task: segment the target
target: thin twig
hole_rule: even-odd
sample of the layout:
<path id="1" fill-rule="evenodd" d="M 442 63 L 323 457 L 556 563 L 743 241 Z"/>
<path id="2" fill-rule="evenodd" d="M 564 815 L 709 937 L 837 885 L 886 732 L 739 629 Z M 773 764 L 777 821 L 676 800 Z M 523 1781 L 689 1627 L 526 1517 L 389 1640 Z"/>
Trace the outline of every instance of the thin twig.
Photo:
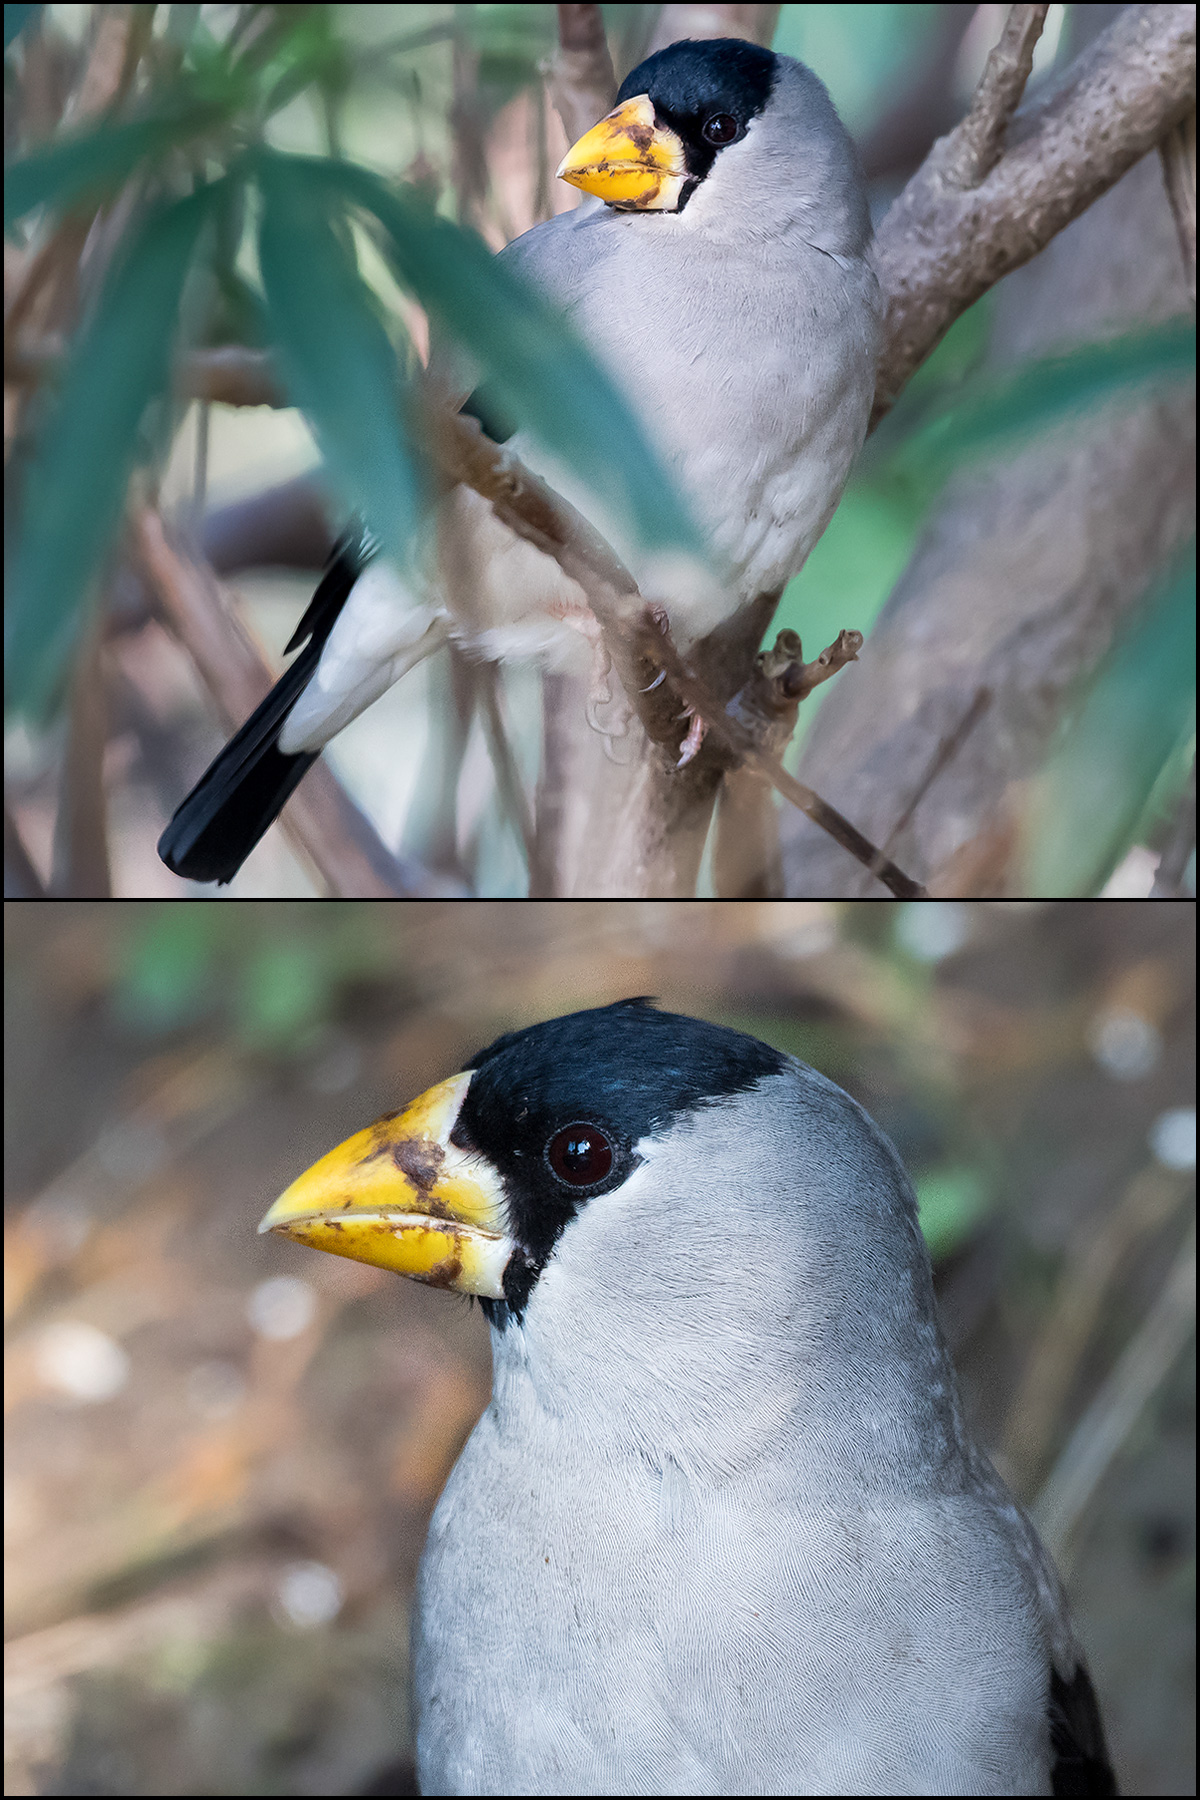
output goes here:
<path id="1" fill-rule="evenodd" d="M 532 811 L 503 716 L 500 703 L 500 671 L 495 663 L 484 663 L 478 670 L 479 691 L 482 703 L 482 717 L 502 809 L 511 822 L 524 847 L 528 868 L 532 870 L 535 854 L 535 835 Z"/>
<path id="2" fill-rule="evenodd" d="M 648 623 L 642 628 L 647 657 L 652 653 L 658 657 L 674 689 L 709 724 L 709 735 L 745 769 L 758 774 L 852 855 L 856 860 L 871 867 L 878 880 L 898 898 L 925 898 L 925 889 L 884 856 L 839 812 L 785 770 L 779 759 L 761 748 L 748 729 L 725 712 L 713 711 L 713 698 L 683 662 L 669 641 L 660 639 L 657 651 L 651 652 L 655 629 Z"/>
<path id="3" fill-rule="evenodd" d="M 1160 142 L 1159 149 L 1167 192 L 1175 221 L 1189 294 L 1194 308 L 1197 295 L 1196 268 L 1197 250 L 1196 163 L 1196 112 L 1194 108 L 1189 116 L 1170 130 Z"/>
<path id="4" fill-rule="evenodd" d="M 1055 1467 L 1030 1512 L 1061 1571 L 1069 1572 L 1072 1533 L 1094 1491 L 1195 1330 L 1196 1248 L 1194 1227 L 1180 1250 L 1171 1271 L 1148 1316 L 1074 1430 Z"/>
<path id="5" fill-rule="evenodd" d="M 991 690 L 982 685 L 976 692 L 966 712 L 955 728 L 941 739 L 907 803 L 899 815 L 882 847 L 882 854 L 889 855 L 911 822 L 919 806 L 936 779 L 958 753 L 966 739 L 987 710 L 992 698 Z"/>
<path id="6" fill-rule="evenodd" d="M 953 137 L 940 139 L 893 205 L 877 231 L 875 257 L 887 308 L 872 424 L 885 414 L 953 321 L 1000 278 L 1033 257 L 1195 108 L 1196 8 L 1180 4 L 1127 5 L 1046 91 L 1028 103 L 1009 121 L 1004 154 L 977 187 L 964 189 L 947 181 L 944 164 L 953 156 Z"/>
<path id="7" fill-rule="evenodd" d="M 1048 1450 L 1058 1433 L 1059 1422 L 1115 1282 L 1150 1235 L 1161 1233 L 1189 1197 L 1190 1182 L 1182 1175 L 1151 1162 L 1134 1176 L 1099 1225 L 1090 1217 L 1068 1247 L 1063 1273 L 1036 1339 L 1030 1349 L 1018 1388 L 1009 1407 L 1002 1442 L 1003 1459 L 1021 1475 L 1026 1491 L 1039 1479 Z"/>
<path id="8" fill-rule="evenodd" d="M 945 140 L 944 174 L 947 181 L 962 189 L 976 188 L 1000 159 L 1010 119 L 1018 107 L 1031 70 L 1035 51 L 1049 8 L 1045 3 L 1012 5 L 1000 39 L 990 52 L 968 113 Z"/>
<path id="9" fill-rule="evenodd" d="M 720 790 L 713 850 L 713 881 L 719 898 L 780 898 L 784 888 L 778 812 L 771 791 L 756 773 L 734 768 L 726 771 Z M 773 647 L 756 655 L 751 675 L 729 704 L 728 712 L 750 728 L 761 748 L 781 758 L 793 734 L 800 702 L 848 661 L 856 660 L 863 641 L 861 633 L 845 631 L 812 662 L 804 662 L 801 638 L 793 629 L 779 630 Z"/>

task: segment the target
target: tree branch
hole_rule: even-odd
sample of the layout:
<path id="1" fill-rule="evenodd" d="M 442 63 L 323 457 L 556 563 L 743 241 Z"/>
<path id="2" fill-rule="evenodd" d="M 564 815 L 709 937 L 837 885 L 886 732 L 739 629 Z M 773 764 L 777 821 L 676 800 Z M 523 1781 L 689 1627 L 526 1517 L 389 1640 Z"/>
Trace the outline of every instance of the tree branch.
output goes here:
<path id="1" fill-rule="evenodd" d="M 678 738 L 678 696 L 707 721 L 712 752 L 720 751 L 729 764 L 741 764 L 760 775 L 860 861 L 867 863 L 892 892 L 910 898 L 924 891 L 886 858 L 847 820 L 786 772 L 777 758 L 759 746 L 752 731 L 729 710 L 721 708 L 706 685 L 687 666 L 672 643 L 661 615 L 641 597 L 631 576 L 591 524 L 508 453 L 485 438 L 474 418 L 438 412 L 429 416 L 429 438 L 437 460 L 452 480 L 465 482 L 490 501 L 494 511 L 518 535 L 555 558 L 564 572 L 582 588 L 599 623 L 615 668 L 649 738 L 660 745 Z M 667 673 L 667 684 L 656 681 L 659 670 Z"/>
<path id="2" fill-rule="evenodd" d="M 1196 303 L 1197 210 L 1196 205 L 1196 112 L 1194 106 L 1191 112 L 1160 141 L 1159 150 L 1168 197 L 1176 225 L 1189 294 L 1194 308 Z"/>
<path id="3" fill-rule="evenodd" d="M 649 54 L 681 39 L 699 39 L 723 37 L 738 37 L 767 46 L 771 43 L 781 8 L 778 4 L 729 3 L 715 4 L 707 0 L 701 4 L 676 4 L 661 6 L 645 54 Z"/>
<path id="4" fill-rule="evenodd" d="M 522 465 L 512 453 L 485 438 L 476 420 L 432 405 L 425 410 L 430 448 L 449 480 L 472 486 L 514 532 L 553 558 L 583 590 L 599 622 L 616 671 L 652 744 L 678 742 L 680 698 L 705 720 L 709 733 L 708 756 L 719 754 L 725 768 L 743 762 L 826 830 L 856 858 L 879 868 L 879 878 L 899 893 L 922 891 L 835 810 L 785 772 L 780 761 L 757 745 L 752 731 L 725 712 L 718 698 L 683 662 L 663 629 L 665 621 L 642 597 L 631 574 L 585 518 Z M 188 646 L 204 680 L 231 723 L 238 723 L 258 704 L 271 682 L 266 666 L 225 605 L 171 603 L 166 561 L 153 568 L 143 528 L 139 528 L 139 549 L 174 630 Z M 183 391 L 238 404 L 280 405 L 286 399 L 267 355 L 226 348 L 189 354 L 179 373 Z M 861 634 L 843 633 L 836 644 L 794 676 L 796 701 L 858 653 Z M 231 666 L 224 675 L 209 639 L 214 631 L 223 641 Z M 329 879 L 324 851 L 305 845 Z M 166 553 L 166 542 L 159 519 L 155 529 Z M 671 685 L 656 680 L 664 669 Z M 49 358 L 36 359 L 44 373 Z"/>
<path id="5" fill-rule="evenodd" d="M 950 185 L 966 189 L 977 187 L 1001 157 L 1010 118 L 1019 104 L 1032 68 L 1034 53 L 1044 26 L 1048 5 L 1020 4 L 1012 6 L 999 42 L 992 48 L 967 115 L 948 136 L 943 176 Z"/>
<path id="6" fill-rule="evenodd" d="M 719 795 L 714 852 L 714 882 L 719 898 L 773 898 L 782 896 L 783 878 L 777 818 L 770 789 L 756 772 L 737 767 L 726 770 Z M 858 631 L 845 631 L 812 662 L 805 663 L 799 634 L 786 628 L 778 633 L 774 647 L 757 655 L 750 677 L 729 704 L 729 712 L 750 729 L 761 749 L 781 759 L 794 732 L 800 701 L 847 662 L 856 660 L 864 639 Z"/>
<path id="7" fill-rule="evenodd" d="M 602 9 L 598 4 L 561 4 L 557 6 L 559 41 L 557 52 L 542 66 L 551 99 L 563 125 L 569 145 L 612 109 L 618 88 L 605 33 Z"/>
<path id="8" fill-rule="evenodd" d="M 969 117 L 937 145 L 890 211 L 878 235 L 877 260 L 888 303 L 875 416 L 879 418 L 957 316 L 1004 273 L 1028 260 L 1194 108 L 1195 19 L 1191 6 L 1131 5 L 1071 66 L 1052 91 L 1009 120 L 1024 81 L 1041 8 L 1019 7 L 989 65 Z M 482 493 L 514 531 L 552 556 L 589 597 L 617 671 L 650 741 L 662 746 L 678 737 L 678 699 L 683 698 L 709 725 L 709 741 L 701 753 L 725 768 L 741 763 L 770 783 L 900 893 L 922 891 L 817 795 L 789 776 L 736 712 L 725 709 L 678 655 L 629 575 L 591 526 L 506 453 L 483 438 L 474 422 L 430 411 L 430 437 L 436 458 L 449 475 Z M 193 352 L 183 366 L 183 388 L 242 404 L 279 404 L 282 397 L 268 358 L 252 351 Z M 26 354 L 19 378 L 31 379 L 37 360 Z"/>
<path id="9" fill-rule="evenodd" d="M 1195 8 L 1190 5 L 1129 5 L 1071 64 L 1056 84 L 1010 120 L 1004 154 L 974 188 L 957 184 L 977 129 L 975 111 L 937 144 L 889 211 L 876 236 L 876 262 L 886 301 L 884 346 L 879 365 L 873 423 L 883 416 L 956 318 L 1003 276 L 1029 260 L 1195 108 Z"/>

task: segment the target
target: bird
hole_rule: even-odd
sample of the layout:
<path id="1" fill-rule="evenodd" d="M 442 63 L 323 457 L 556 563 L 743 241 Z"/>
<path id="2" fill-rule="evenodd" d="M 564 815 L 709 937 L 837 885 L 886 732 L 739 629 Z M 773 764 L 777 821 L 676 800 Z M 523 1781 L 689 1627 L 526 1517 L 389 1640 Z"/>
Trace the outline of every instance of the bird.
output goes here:
<path id="1" fill-rule="evenodd" d="M 493 1394 L 436 1503 L 420 1567 L 413 1647 L 420 1791 L 443 1794 L 1110 1794 L 1116 1791 L 1097 1702 L 1056 1571 L 1033 1526 L 969 1434 L 938 1316 L 913 1188 L 894 1146 L 857 1102 L 819 1072 L 756 1038 L 634 997 L 503 1034 L 453 1075 L 328 1153 L 279 1196 L 259 1228 L 477 1298 L 491 1326 Z"/>
<path id="2" fill-rule="evenodd" d="M 822 82 L 804 63 L 741 39 L 684 40 L 652 54 L 623 80 L 614 109 L 572 146 L 557 173 L 586 194 L 583 205 L 536 225 L 499 252 L 502 262 L 563 312 L 617 385 L 696 521 L 708 560 L 666 558 L 623 540 L 610 511 L 525 433 L 497 425 L 484 386 L 463 407 L 578 508 L 621 552 L 683 652 L 757 598 L 775 601 L 828 524 L 864 438 L 874 391 L 882 312 L 865 186 L 855 149 Z M 460 485 L 438 504 L 439 525 L 452 529 L 461 569 L 453 585 L 434 573 L 420 592 L 379 554 L 378 543 L 352 523 L 341 539 L 287 650 L 303 644 L 299 656 L 177 809 L 158 842 L 159 856 L 177 875 L 228 883 L 327 741 L 406 672 L 451 639 L 476 660 L 527 660 L 547 669 L 586 666 L 597 631 L 583 592 L 545 553 L 517 538 L 476 493 Z"/>

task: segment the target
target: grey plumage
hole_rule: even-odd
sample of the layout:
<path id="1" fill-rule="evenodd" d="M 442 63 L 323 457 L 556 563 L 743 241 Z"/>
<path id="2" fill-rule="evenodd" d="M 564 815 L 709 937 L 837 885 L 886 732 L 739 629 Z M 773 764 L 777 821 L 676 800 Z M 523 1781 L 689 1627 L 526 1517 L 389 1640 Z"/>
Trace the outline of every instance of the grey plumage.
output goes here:
<path id="1" fill-rule="evenodd" d="M 614 544 L 649 601 L 665 609 L 677 647 L 686 652 L 751 602 L 773 603 L 828 524 L 866 431 L 880 335 L 880 295 L 870 260 L 870 224 L 857 156 L 819 79 L 802 65 L 739 39 L 672 44 L 630 73 L 613 113 L 571 148 L 561 173 L 599 198 L 526 232 L 501 255 L 564 310 L 619 386 L 695 520 L 706 556 L 650 550 L 571 470 L 519 433 L 511 450 L 576 506 Z M 300 626 L 305 650 L 180 805 L 160 840 L 159 853 L 174 871 L 203 880 L 230 880 L 323 745 L 415 665 L 453 638 L 470 656 L 584 671 L 597 651 L 598 628 L 581 589 L 548 557 L 512 533 L 474 491 L 460 486 L 439 503 L 407 584 L 382 558 L 364 568 L 350 539 L 339 546 Z"/>
<path id="2" fill-rule="evenodd" d="M 870 261 L 871 225 L 856 153 L 819 79 L 799 62 L 767 53 L 775 74 L 769 101 L 741 140 L 721 149 L 681 212 L 630 212 L 594 200 L 531 229 L 500 255 L 563 309 L 624 393 L 692 509 L 710 548 L 716 583 L 691 562 L 648 554 L 572 472 L 519 432 L 511 450 L 583 512 L 624 556 L 647 596 L 665 605 L 677 643 L 685 650 L 743 603 L 779 591 L 802 564 L 830 519 L 864 437 L 873 395 L 880 326 L 879 288 Z M 384 567 L 354 590 L 335 624 L 315 676 L 282 729 L 280 747 L 290 753 L 319 747 L 449 633 L 475 655 L 585 664 L 586 637 L 568 621 L 589 621 L 586 597 L 552 560 L 514 536 L 475 492 L 460 488 L 444 503 L 438 531 L 455 542 L 456 582 L 415 595 Z M 675 48 L 720 57 L 721 43 Z"/>
<path id="3" fill-rule="evenodd" d="M 452 1475 L 432 1521 L 421 1576 L 415 1666 L 423 1792 L 1049 1794 L 1048 1684 L 1051 1661 L 1072 1677 L 1079 1661 L 1056 1576 L 1028 1521 L 969 1439 L 940 1331 L 911 1188 L 891 1146 L 854 1101 L 813 1071 L 793 1063 L 755 1089 L 676 1120 L 619 1192 L 584 1209 L 566 1230 L 519 1323 L 494 1334 L 494 1397 Z"/>
<path id="4" fill-rule="evenodd" d="M 502 1037 L 458 1075 L 330 1154 L 274 1205 L 263 1227 L 482 1296 L 493 1342 L 493 1395 L 437 1503 L 421 1567 L 413 1643 L 419 1767 L 423 1793 L 1101 1794 L 1115 1792 L 1094 1697 L 1056 1573 L 1032 1526 L 969 1436 L 940 1328 L 912 1187 L 891 1144 L 857 1103 L 817 1072 L 743 1035 L 628 1001 Z"/>
<path id="5" fill-rule="evenodd" d="M 629 397 L 714 543 L 722 573 L 741 601 L 780 588 L 805 558 L 831 516 L 865 432 L 873 394 L 879 330 L 878 284 L 868 259 L 872 232 L 857 157 L 823 86 L 810 69 L 781 56 L 770 101 L 742 140 L 722 150 L 682 213 L 621 212 L 595 201 L 538 227 L 513 242 L 502 256 L 564 308 Z M 685 641 L 692 635 L 686 615 L 678 628 Z"/>

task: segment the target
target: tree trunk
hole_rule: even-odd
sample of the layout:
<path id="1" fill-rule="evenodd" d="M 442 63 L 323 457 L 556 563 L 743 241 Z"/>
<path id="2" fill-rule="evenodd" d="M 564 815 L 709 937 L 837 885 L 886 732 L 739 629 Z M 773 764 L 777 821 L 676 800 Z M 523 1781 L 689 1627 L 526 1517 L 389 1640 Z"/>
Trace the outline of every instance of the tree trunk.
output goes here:
<path id="1" fill-rule="evenodd" d="M 976 867 L 963 892 L 1006 893 L 1018 784 L 1042 764 L 1072 688 L 1093 669 L 1139 606 L 1155 573 L 1194 531 L 1195 395 L 1177 387 L 1131 405 L 1118 402 L 1068 424 L 1016 454 L 965 474 L 950 484 L 862 652 L 859 666 L 831 688 L 806 745 L 798 774 L 878 843 L 887 841 L 943 741 L 986 687 L 992 701 L 948 767 L 939 774 L 890 852 L 915 879 L 935 882 L 953 858 Z M 1025 266 L 998 284 L 992 342 L 992 362 L 1003 367 L 1188 312 L 1189 302 L 1177 229 L 1167 199 L 1159 156 L 1151 153 Z M 882 894 L 884 890 L 827 837 L 795 811 L 784 817 L 786 891 L 793 896 Z"/>

